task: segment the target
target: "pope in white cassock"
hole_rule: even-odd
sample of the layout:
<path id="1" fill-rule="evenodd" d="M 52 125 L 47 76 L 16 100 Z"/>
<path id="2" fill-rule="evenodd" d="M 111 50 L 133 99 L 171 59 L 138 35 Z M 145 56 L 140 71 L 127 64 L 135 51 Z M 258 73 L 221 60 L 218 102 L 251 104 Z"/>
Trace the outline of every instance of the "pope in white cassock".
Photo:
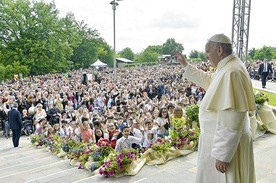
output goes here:
<path id="1" fill-rule="evenodd" d="M 205 48 L 207 58 L 216 69 L 216 73 L 210 73 L 200 70 L 186 62 L 182 54 L 178 52 L 176 56 L 180 63 L 185 69 L 184 77 L 195 83 L 205 89 L 206 93 L 200 105 L 199 116 L 200 126 L 201 132 L 199 141 L 197 170 L 196 183 L 256 183 L 255 174 L 253 148 L 253 142 L 249 118 L 248 111 L 254 111 L 256 108 L 253 91 L 250 78 L 243 62 L 232 53 L 232 45 L 230 39 L 223 34 L 216 34 L 207 41 Z"/>

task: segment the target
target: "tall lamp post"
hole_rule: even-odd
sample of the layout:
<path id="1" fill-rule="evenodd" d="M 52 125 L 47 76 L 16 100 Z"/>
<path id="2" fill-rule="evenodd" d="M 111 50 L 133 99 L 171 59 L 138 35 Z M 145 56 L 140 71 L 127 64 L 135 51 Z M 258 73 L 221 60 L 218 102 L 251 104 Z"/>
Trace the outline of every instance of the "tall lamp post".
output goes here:
<path id="1" fill-rule="evenodd" d="M 115 32 L 116 34 L 115 29 L 116 31 L 115 26 L 115 16 L 116 6 L 120 5 L 116 2 L 119 1 L 123 1 L 121 0 L 113 0 L 109 3 L 112 5 L 113 13 L 113 27 L 114 41 L 113 52 L 114 50 L 113 61 L 113 66 L 114 80 L 116 79 L 116 36 Z"/>

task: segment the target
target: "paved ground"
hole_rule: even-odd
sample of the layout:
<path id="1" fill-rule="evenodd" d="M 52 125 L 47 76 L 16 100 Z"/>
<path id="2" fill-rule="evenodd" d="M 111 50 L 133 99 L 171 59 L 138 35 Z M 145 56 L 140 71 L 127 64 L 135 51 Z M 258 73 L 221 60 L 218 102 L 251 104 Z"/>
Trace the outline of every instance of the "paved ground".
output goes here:
<path id="1" fill-rule="evenodd" d="M 270 92 L 276 93 L 276 82 L 267 82 L 266 88 L 262 88 L 262 85 L 260 80 L 252 80 L 252 84 L 254 88 L 267 91 Z"/>
<path id="2" fill-rule="evenodd" d="M 189 183 L 193 183 L 195 179 L 197 159 L 197 151 L 187 156 L 177 158 L 170 161 L 163 165 L 157 166 L 149 166 L 145 165 L 139 173 L 135 176 L 127 176 L 119 178 L 111 178 L 107 179 L 99 175 L 94 175 L 87 171 L 78 169 L 69 165 L 69 160 L 61 159 L 43 149 L 36 149 L 32 147 L 28 138 L 24 136 L 21 139 L 19 148 L 12 148 L 11 139 L 5 139 L 0 132 L 0 183 L 43 183 L 48 182 L 55 183 L 76 183 L 101 182 L 105 183 L 110 182 L 118 183 L 131 182 L 136 183 L 140 182 L 147 183 L 180 182 Z M 270 134 L 265 134 L 264 136 L 257 138 L 254 144 L 255 165 L 256 169 L 257 183 L 276 183 L 276 135 Z M 266 90 L 276 93 L 276 83 L 268 82 Z M 261 89 L 261 81 L 257 81 L 253 80 L 252 82 L 255 88 Z"/>

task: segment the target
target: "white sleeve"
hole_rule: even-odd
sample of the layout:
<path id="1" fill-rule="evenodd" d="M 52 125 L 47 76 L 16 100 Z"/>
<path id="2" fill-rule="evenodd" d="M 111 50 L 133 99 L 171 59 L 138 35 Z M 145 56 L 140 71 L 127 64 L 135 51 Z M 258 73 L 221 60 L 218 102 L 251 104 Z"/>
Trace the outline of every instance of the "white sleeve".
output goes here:
<path id="1" fill-rule="evenodd" d="M 110 138 L 109 137 L 107 133 L 104 133 L 104 138 L 106 139 Z"/>
<path id="2" fill-rule="evenodd" d="M 206 90 L 209 86 L 213 77 L 213 73 L 208 72 L 204 72 L 203 70 L 198 69 L 194 66 L 190 64 L 188 64 L 185 68 L 184 66 L 185 72 L 183 73 L 183 77 L 194 83 L 199 86 L 200 86 Z"/>
<path id="3" fill-rule="evenodd" d="M 240 141 L 241 136 L 243 132 L 246 116 L 246 112 L 224 111 L 218 111 L 217 128 L 214 135 L 214 139 L 212 149 L 211 156 L 221 161 L 226 162 L 230 162 L 234 155 L 236 151 L 238 145 Z"/>
<path id="4" fill-rule="evenodd" d="M 119 141 L 118 139 L 116 143 L 115 150 L 117 152 L 121 152 L 122 148 L 121 147 L 121 139 L 119 139 Z"/>
<path id="5" fill-rule="evenodd" d="M 135 136 L 130 136 L 128 137 L 132 144 L 133 143 L 142 143 L 143 138 L 133 137 Z"/>

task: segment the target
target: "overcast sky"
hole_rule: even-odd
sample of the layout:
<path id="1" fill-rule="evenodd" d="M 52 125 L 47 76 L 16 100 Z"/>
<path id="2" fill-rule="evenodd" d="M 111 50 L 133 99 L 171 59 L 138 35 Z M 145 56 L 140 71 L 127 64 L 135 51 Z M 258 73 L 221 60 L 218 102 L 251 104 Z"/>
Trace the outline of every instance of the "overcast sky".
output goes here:
<path id="1" fill-rule="evenodd" d="M 116 51 L 120 51 L 128 46 L 136 53 L 142 52 L 148 45 L 162 45 L 169 38 L 175 38 L 176 42 L 181 43 L 184 47 L 184 53 L 189 54 L 191 50 L 195 50 L 204 51 L 206 40 L 214 34 L 219 33 L 223 33 L 231 37 L 232 27 L 233 0 L 141 0 L 126 0 L 122 1 L 118 1 L 119 5 L 116 10 Z M 113 49 L 113 10 L 110 4 L 111 0 L 44 0 L 44 2 L 54 2 L 57 8 L 60 12 L 60 16 L 64 17 L 69 12 L 73 12 L 78 21 L 84 20 L 86 24 L 93 29 L 97 29 L 101 36 Z M 249 34 L 249 49 L 253 48 L 260 48 L 265 45 L 276 47 L 276 22 L 275 24 L 276 13 L 275 9 L 276 5 L 276 0 L 252 0 L 251 3 L 250 29 Z"/>

